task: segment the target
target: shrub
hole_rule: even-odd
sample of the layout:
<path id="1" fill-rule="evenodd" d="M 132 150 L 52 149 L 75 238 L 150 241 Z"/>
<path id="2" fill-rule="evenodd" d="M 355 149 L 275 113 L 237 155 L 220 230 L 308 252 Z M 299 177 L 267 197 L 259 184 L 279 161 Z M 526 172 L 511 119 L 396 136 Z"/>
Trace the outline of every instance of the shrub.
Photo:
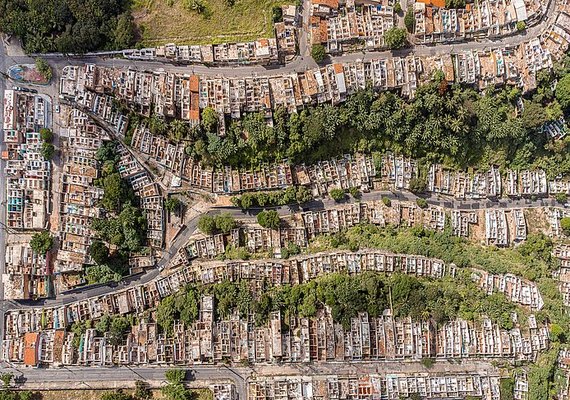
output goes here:
<path id="1" fill-rule="evenodd" d="M 356 199 L 360 199 L 362 197 L 362 193 L 355 187 L 351 187 L 349 190 L 350 195 L 354 198 Z"/>
<path id="2" fill-rule="evenodd" d="M 425 358 L 422 358 L 421 362 L 423 366 L 429 369 L 434 365 L 435 361 L 433 358 L 423 357 Z"/>
<path id="3" fill-rule="evenodd" d="M 339 202 L 345 199 L 345 191 L 342 189 L 335 188 L 330 191 L 329 194 L 336 202 Z"/>
<path id="4" fill-rule="evenodd" d="M 428 204 L 426 200 L 422 198 L 418 198 L 416 199 L 416 203 L 420 208 L 424 209 L 428 207 Z"/>
<path id="5" fill-rule="evenodd" d="M 323 61 L 326 56 L 326 51 L 325 47 L 321 44 L 314 44 L 312 47 L 311 51 L 311 55 L 315 62 L 319 63 L 319 62 Z"/>
<path id="6" fill-rule="evenodd" d="M 566 236 L 570 236 L 570 217 L 565 217 L 560 220 L 560 226 L 563 232 Z"/>
<path id="7" fill-rule="evenodd" d="M 390 207 L 391 207 L 391 200 L 387 197 L 386 196 L 382 196 L 382 202 L 383 202 L 385 206 Z"/>
<path id="8" fill-rule="evenodd" d="M 200 231 L 205 234 L 210 235 L 214 233 L 216 226 L 214 219 L 214 218 L 208 215 L 203 215 L 205 216 L 200 217 L 197 226 Z"/>
<path id="9" fill-rule="evenodd" d="M 279 214 L 274 210 L 265 211 L 265 210 L 260 212 L 257 216 L 257 220 L 260 225 L 265 228 L 275 229 L 279 228 L 280 224 L 280 219 Z"/>
<path id="10" fill-rule="evenodd" d="M 568 198 L 567 194 L 563 193 L 559 193 L 555 196 L 557 202 L 563 204 L 567 203 L 568 199 Z"/>
<path id="11" fill-rule="evenodd" d="M 53 239 L 48 231 L 43 231 L 39 233 L 35 233 L 32 237 L 30 242 L 30 246 L 35 253 L 44 255 L 52 248 L 53 244 Z"/>
<path id="12" fill-rule="evenodd" d="M 404 19 L 404 23 L 408 32 L 413 33 L 415 26 L 415 19 L 414 12 L 412 7 L 409 7 L 405 15 Z"/>
<path id="13" fill-rule="evenodd" d="M 47 143 L 52 143 L 53 139 L 53 133 L 50 129 L 46 128 L 41 128 L 40 131 L 39 130 L 41 140 Z"/>
<path id="14" fill-rule="evenodd" d="M 407 38 L 407 34 L 406 29 L 394 27 L 385 32 L 384 36 L 385 42 L 388 48 L 393 50 L 401 48 L 405 46 Z"/>

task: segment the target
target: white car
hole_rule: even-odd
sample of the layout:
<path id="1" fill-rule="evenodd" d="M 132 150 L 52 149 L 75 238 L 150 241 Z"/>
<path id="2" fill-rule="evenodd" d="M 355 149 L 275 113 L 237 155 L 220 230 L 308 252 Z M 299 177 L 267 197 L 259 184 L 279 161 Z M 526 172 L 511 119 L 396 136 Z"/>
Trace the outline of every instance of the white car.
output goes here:
<path id="1" fill-rule="evenodd" d="M 59 113 L 60 112 L 60 108 L 59 104 L 56 104 L 54 108 L 55 113 Z"/>

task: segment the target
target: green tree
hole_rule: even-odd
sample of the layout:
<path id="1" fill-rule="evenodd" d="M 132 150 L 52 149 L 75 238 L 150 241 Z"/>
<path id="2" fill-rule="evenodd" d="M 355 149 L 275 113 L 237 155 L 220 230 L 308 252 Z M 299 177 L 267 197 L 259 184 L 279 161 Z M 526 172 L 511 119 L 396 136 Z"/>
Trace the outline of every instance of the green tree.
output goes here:
<path id="1" fill-rule="evenodd" d="M 174 369 L 170 369 L 165 372 L 165 376 L 166 380 L 170 383 L 177 384 L 182 383 L 184 380 L 186 375 L 186 371 L 185 369 L 173 368 Z"/>
<path id="2" fill-rule="evenodd" d="M 52 143 L 53 141 L 54 136 L 52 131 L 50 129 L 46 128 L 41 128 L 40 131 L 39 130 L 41 140 L 47 143 Z"/>
<path id="3" fill-rule="evenodd" d="M 114 31 L 114 48 L 118 50 L 128 49 L 132 47 L 135 43 L 136 32 L 135 34 L 136 28 L 131 13 L 125 12 L 119 16 L 116 27 Z"/>
<path id="4" fill-rule="evenodd" d="M 326 55 L 326 51 L 325 47 L 321 44 L 317 43 L 312 45 L 311 54 L 312 58 L 318 63 L 322 62 L 325 59 Z"/>
<path id="5" fill-rule="evenodd" d="M 222 213 L 214 217 L 215 228 L 225 234 L 231 233 L 231 230 L 235 229 L 237 225 L 235 219 L 231 214 L 227 213 Z"/>
<path id="6" fill-rule="evenodd" d="M 554 323 L 550 325 L 550 337 L 552 341 L 556 342 L 565 343 L 566 341 L 566 334 L 564 328 L 558 324 Z"/>
<path id="7" fill-rule="evenodd" d="M 51 80 L 52 76 L 53 75 L 51 66 L 42 58 L 38 57 L 35 61 L 35 65 L 37 70 L 42 76 L 45 80 L 49 82 Z"/>
<path id="8" fill-rule="evenodd" d="M 38 233 L 34 233 L 32 237 L 30 242 L 30 246 L 34 252 L 38 254 L 45 255 L 53 246 L 53 239 L 49 232 L 50 231 L 42 231 Z"/>
<path id="9" fill-rule="evenodd" d="M 45 160 L 52 160 L 55 154 L 55 148 L 53 144 L 44 142 L 45 143 L 42 143 L 41 153 Z"/>
<path id="10" fill-rule="evenodd" d="M 411 178 L 410 181 L 409 186 L 409 190 L 414 193 L 423 193 L 425 192 L 427 188 L 427 184 L 426 179 L 418 178 Z"/>
<path id="11" fill-rule="evenodd" d="M 414 12 L 412 7 L 409 7 L 406 12 L 404 19 L 404 23 L 408 32 L 412 33 L 414 32 L 415 24 L 415 17 Z"/>
<path id="12" fill-rule="evenodd" d="M 165 208 L 170 212 L 175 212 L 179 210 L 182 205 L 182 203 L 179 198 L 172 196 L 170 196 L 165 202 Z"/>
<path id="13" fill-rule="evenodd" d="M 107 263 L 109 256 L 109 250 L 107 246 L 103 242 L 99 240 L 94 240 L 91 244 L 89 248 L 89 253 L 91 257 L 97 265 L 102 265 Z"/>
<path id="14" fill-rule="evenodd" d="M 417 198 L 416 201 L 416 203 L 420 208 L 424 209 L 428 207 L 428 204 L 426 200 L 422 198 Z"/>
<path id="15" fill-rule="evenodd" d="M 566 236 L 570 236 L 570 217 L 563 217 L 560 221 L 560 226 L 563 232 Z"/>
<path id="16" fill-rule="evenodd" d="M 465 6 L 465 0 L 446 0 L 446 8 L 453 8 L 455 9 L 460 8 L 464 8 Z"/>
<path id="17" fill-rule="evenodd" d="M 509 377 L 510 378 L 504 378 L 500 380 L 500 387 L 499 385 L 500 392 L 500 396 L 501 400 L 513 400 L 514 398 L 514 379 Z"/>
<path id="18" fill-rule="evenodd" d="M 3 373 L 1 374 L 0 375 L 0 381 L 2 381 L 4 388 L 5 388 L 9 387 L 13 378 L 13 373 Z"/>
<path id="19" fill-rule="evenodd" d="M 390 207 L 391 207 L 391 202 L 390 198 L 386 197 L 387 196 L 382 196 L 382 201 L 385 206 Z"/>
<path id="20" fill-rule="evenodd" d="M 337 202 L 344 200 L 346 195 L 344 190 L 343 189 L 335 188 L 331 190 L 330 189 L 329 195 Z"/>
<path id="21" fill-rule="evenodd" d="M 427 368 L 430 369 L 434 365 L 435 361 L 433 358 L 425 357 L 424 356 L 421 360 L 422 365 Z"/>
<path id="22" fill-rule="evenodd" d="M 570 111 L 570 73 L 564 76 L 560 79 L 556 85 L 555 94 L 556 98 L 564 111 L 566 112 Z"/>
<path id="23" fill-rule="evenodd" d="M 386 44 L 388 48 L 392 50 L 399 49 L 405 46 L 407 41 L 407 34 L 405 29 L 401 28 L 394 27 L 385 32 L 384 39 Z"/>
<path id="24" fill-rule="evenodd" d="M 402 8 L 400 2 L 398 1 L 396 1 L 395 5 L 394 3 L 394 7 L 393 9 L 394 13 L 398 14 L 402 12 Z"/>
<path id="25" fill-rule="evenodd" d="M 257 221 L 263 228 L 278 229 L 281 222 L 278 212 L 274 210 L 262 210 L 257 216 Z"/>
<path id="26" fill-rule="evenodd" d="M 362 193 L 355 187 L 351 187 L 349 190 L 350 195 L 355 199 L 359 199 L 362 197 Z"/>
<path id="27" fill-rule="evenodd" d="M 564 204 L 568 202 L 568 197 L 566 193 L 557 193 L 555 197 L 556 201 L 561 204 Z"/>
<path id="28" fill-rule="evenodd" d="M 214 218 L 208 215 L 202 215 L 198 221 L 198 222 L 197 226 L 200 231 L 205 234 L 210 235 L 214 233 L 216 228 L 216 224 Z"/>
<path id="29" fill-rule="evenodd" d="M 518 21 L 516 24 L 516 28 L 518 32 L 526 30 L 526 23 L 523 21 Z"/>
<path id="30" fill-rule="evenodd" d="M 218 122 L 218 113 L 211 107 L 207 107 L 202 110 L 201 117 L 201 122 L 203 127 L 206 132 L 215 133 L 217 132 Z"/>

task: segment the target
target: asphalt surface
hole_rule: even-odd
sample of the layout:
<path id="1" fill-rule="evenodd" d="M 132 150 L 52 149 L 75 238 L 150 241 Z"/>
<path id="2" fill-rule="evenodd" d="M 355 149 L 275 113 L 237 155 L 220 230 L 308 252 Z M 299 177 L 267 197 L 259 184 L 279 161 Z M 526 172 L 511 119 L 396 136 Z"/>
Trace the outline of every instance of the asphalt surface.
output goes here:
<path id="1" fill-rule="evenodd" d="M 100 388 L 100 384 L 95 387 L 97 383 L 106 382 L 133 382 L 137 380 L 160 382 L 166 383 L 165 376 L 166 371 L 173 368 L 186 368 L 186 366 L 158 367 L 73 367 L 49 368 L 51 369 L 17 367 L 6 365 L 3 369 L 12 373 L 16 376 L 24 375 L 25 379 L 24 384 L 26 388 L 48 388 L 65 386 L 68 388 L 72 385 L 79 389 Z M 192 378 L 186 377 L 190 380 L 216 382 L 233 382 L 240 399 L 246 399 L 246 386 L 245 381 L 250 372 L 243 368 L 232 368 L 225 366 L 193 366 L 188 368 L 192 373 Z"/>

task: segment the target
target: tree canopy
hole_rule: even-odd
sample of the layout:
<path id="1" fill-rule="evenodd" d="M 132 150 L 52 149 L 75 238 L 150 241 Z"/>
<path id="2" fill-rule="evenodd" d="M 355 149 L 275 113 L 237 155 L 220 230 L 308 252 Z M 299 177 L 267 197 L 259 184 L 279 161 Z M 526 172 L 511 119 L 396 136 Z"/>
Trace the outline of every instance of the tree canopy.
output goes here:
<path id="1" fill-rule="evenodd" d="M 130 19 L 129 8 L 129 0 L 87 0 L 83 1 L 67 0 L 0 0 L 0 30 L 21 37 L 26 52 L 30 53 L 45 52 L 81 53 L 101 49 L 121 49 L 134 44 L 135 28 Z"/>
<path id="2" fill-rule="evenodd" d="M 41 254 L 43 255 L 47 253 L 53 246 L 53 239 L 49 232 L 50 231 L 44 231 L 37 233 L 33 234 L 30 242 L 30 246 L 37 254 Z"/>

